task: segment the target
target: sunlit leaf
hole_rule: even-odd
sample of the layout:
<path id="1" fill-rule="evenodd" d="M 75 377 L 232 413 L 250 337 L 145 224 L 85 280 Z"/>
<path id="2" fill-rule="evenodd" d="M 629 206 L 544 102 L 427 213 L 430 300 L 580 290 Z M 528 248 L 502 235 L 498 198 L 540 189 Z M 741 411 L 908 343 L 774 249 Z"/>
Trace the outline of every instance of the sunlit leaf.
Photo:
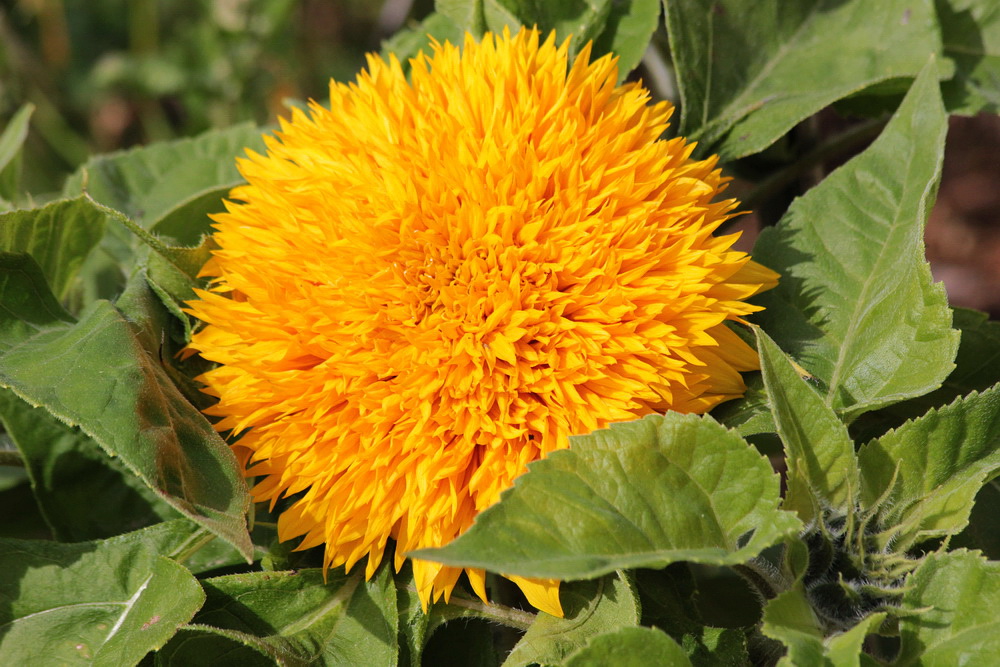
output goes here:
<path id="1" fill-rule="evenodd" d="M 879 502 L 884 524 L 897 527 L 900 533 L 897 539 L 902 546 L 930 537 L 958 533 L 967 524 L 973 501 L 982 484 L 1000 470 L 1000 384 L 980 394 L 974 393 L 907 423 L 862 447 L 858 454 L 862 475 L 862 499 L 869 508 Z"/>
<path id="2" fill-rule="evenodd" d="M 572 440 L 572 446 L 530 466 L 496 505 L 481 513 L 470 530 L 445 547 L 410 554 L 452 565 L 461 565 L 526 576 L 569 579 L 593 577 L 619 569 L 662 566 L 682 560 L 719 564 L 742 562 L 799 528 L 799 522 L 792 514 L 778 510 L 779 482 L 768 461 L 737 436 L 708 418 L 670 413 L 618 424 Z"/>
<path id="3" fill-rule="evenodd" d="M 748 2 L 744 0 L 664 0 L 667 25 L 678 78 L 683 115 L 679 132 L 728 160 L 763 150 L 802 120 L 830 104 L 875 83 L 898 77 L 916 76 L 932 54 L 941 52 L 940 40 L 931 0 L 882 0 L 802 0 L 792 3 L 776 0 Z"/>
<path id="4" fill-rule="evenodd" d="M 1000 382 L 1000 322 L 989 320 L 987 313 L 961 308 L 953 308 L 953 325 L 960 333 L 960 342 L 954 369 L 940 388 L 928 394 L 895 404 L 863 416 L 852 428 L 857 440 L 864 441 L 878 436 L 910 419 L 918 417 L 934 407 L 941 407 L 950 403 L 956 398 L 974 391 L 982 391 Z"/>
<path id="5" fill-rule="evenodd" d="M 206 598 L 199 583 L 186 568 L 161 555 L 144 540 L 142 531 L 103 541 L 66 544 L 38 541 L 0 540 L 0 663 L 13 665 L 66 664 L 128 665 L 137 663 L 147 652 L 163 646 L 182 624 L 190 620 Z"/>
<path id="6" fill-rule="evenodd" d="M 907 579 L 907 589 L 902 601 L 902 608 L 909 613 L 902 617 L 899 624 L 901 643 L 900 653 L 892 664 L 899 667 L 910 665 L 991 665 L 1000 661 L 1000 616 L 995 612 L 1000 606 L 1000 563 L 988 562 L 977 552 L 958 550 L 953 552 L 932 554 L 927 557 L 919 569 Z"/>
<path id="7" fill-rule="evenodd" d="M 763 377 L 778 432 L 785 446 L 788 470 L 787 481 L 788 487 L 783 505 L 784 509 L 794 509 L 805 523 L 816 518 L 813 508 L 833 509 L 843 515 L 853 510 L 859 487 L 858 472 L 853 443 L 845 426 L 823 399 L 797 372 L 787 357 L 762 330 L 757 329 L 758 349 Z"/>
<path id="8" fill-rule="evenodd" d="M 946 122 L 933 66 L 928 66 L 913 86 L 896 115 L 873 145 L 793 203 L 778 227 L 761 234 L 755 249 L 755 259 L 783 275 L 777 287 L 761 295 L 757 302 L 767 307 L 756 319 L 775 341 L 826 387 L 826 401 L 848 422 L 860 414 L 937 389 L 951 371 L 960 334 L 950 328 L 951 316 L 942 285 L 933 283 L 924 255 L 923 228 L 935 192 L 940 171 Z"/>

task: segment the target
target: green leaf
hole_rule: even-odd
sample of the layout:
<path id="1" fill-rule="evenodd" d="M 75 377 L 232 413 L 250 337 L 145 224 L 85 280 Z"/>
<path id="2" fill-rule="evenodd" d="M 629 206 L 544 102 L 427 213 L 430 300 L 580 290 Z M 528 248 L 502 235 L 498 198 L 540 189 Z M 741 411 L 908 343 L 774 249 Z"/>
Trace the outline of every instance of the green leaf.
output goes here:
<path id="1" fill-rule="evenodd" d="M 945 56 L 953 60 L 956 67 L 955 77 L 943 85 L 943 92 L 948 109 L 952 112 L 971 115 L 982 112 L 1000 113 L 1000 6 L 993 0 L 935 0 L 941 30 Z"/>
<path id="2" fill-rule="evenodd" d="M 73 317 L 63 309 L 52 293 L 41 269 L 30 255 L 0 252 L 0 355 L 49 326 L 62 326 L 73 322 Z"/>
<path id="3" fill-rule="evenodd" d="M 143 527 L 178 515 L 176 511 L 155 494 L 117 459 L 109 457 L 94 440 L 79 430 L 65 425 L 42 408 L 33 408 L 7 390 L 0 390 L 0 421 L 22 455 L 39 508 L 56 538 L 62 541 L 71 542 L 106 538 Z"/>
<path id="4" fill-rule="evenodd" d="M 761 235 L 755 248 L 754 259 L 783 275 L 777 287 L 755 299 L 767 309 L 754 317 L 776 342 L 826 386 L 826 401 L 848 422 L 862 413 L 935 390 L 952 370 L 960 334 L 950 328 L 951 317 L 943 287 L 934 283 L 924 256 L 923 228 L 939 179 L 946 122 L 932 63 L 916 81 L 895 116 L 873 145 L 793 203 L 779 225 Z"/>
<path id="5" fill-rule="evenodd" d="M 858 454 L 862 475 L 862 501 L 869 508 L 879 503 L 883 525 L 897 527 L 896 541 L 900 549 L 930 537 L 954 534 L 962 530 L 968 521 L 975 495 L 983 484 L 1000 470 L 1000 384 L 980 394 L 973 393 L 943 408 L 932 410 L 922 417 L 907 423 L 862 447 Z"/>
<path id="6" fill-rule="evenodd" d="M 940 39 L 930 0 L 802 0 L 792 3 L 781 0 L 719 0 L 709 3 L 699 0 L 664 0 L 667 27 L 678 78 L 683 114 L 679 133 L 722 155 L 723 162 L 763 150 L 802 120 L 840 99 L 886 79 L 916 76 L 932 53 L 940 53 Z"/>
<path id="7" fill-rule="evenodd" d="M 232 184 L 212 187 L 191 195 L 171 208 L 152 224 L 150 231 L 159 236 L 169 238 L 175 244 L 186 246 L 195 246 L 200 244 L 203 236 L 212 234 L 210 214 L 225 212 L 224 201 L 232 188 Z"/>
<path id="8" fill-rule="evenodd" d="M 604 633 L 593 638 L 583 647 L 568 658 L 564 664 L 568 667 L 603 667 L 611 664 L 621 667 L 646 667 L 650 665 L 692 665 L 682 648 L 667 634 L 655 628 L 635 627 L 626 627 Z"/>
<path id="9" fill-rule="evenodd" d="M 788 487 L 783 505 L 784 509 L 794 509 L 806 524 L 816 518 L 815 508 L 832 509 L 842 516 L 853 510 L 859 489 L 857 462 L 852 441 L 845 426 L 823 399 L 797 372 L 788 358 L 759 327 L 756 332 L 762 375 L 779 435 L 785 445 Z"/>
<path id="10" fill-rule="evenodd" d="M 148 228 L 170 213 L 180 203 L 211 188 L 227 188 L 244 182 L 236 167 L 236 158 L 243 155 L 246 149 L 264 152 L 262 129 L 246 122 L 224 130 L 212 130 L 194 138 L 155 143 L 145 147 L 93 157 L 68 179 L 63 191 L 70 197 L 86 191 L 97 201 L 121 212 Z"/>
<path id="11" fill-rule="evenodd" d="M 639 623 L 640 613 L 638 598 L 633 586 L 623 572 L 591 581 L 561 584 L 560 596 L 565 612 L 564 619 L 541 613 L 503 663 L 503 667 L 521 667 L 535 663 L 546 664 L 560 663 L 571 653 L 590 638 L 607 631 L 625 626 L 634 626 Z"/>
<path id="12" fill-rule="evenodd" d="M 79 323 L 48 326 L 20 345 L 0 353 L 0 386 L 8 387 L 33 406 L 42 406 L 69 426 L 77 426 L 112 456 L 117 456 L 134 473 L 175 508 L 236 547 L 249 559 L 252 553 L 244 516 L 250 504 L 249 494 L 234 456 L 203 416 L 178 392 L 160 361 L 144 348 L 131 324 L 111 304 L 100 300 L 83 312 Z"/>
<path id="13" fill-rule="evenodd" d="M 77 199 L 56 201 L 40 208 L 14 211 L 0 215 L 0 251 L 30 254 L 40 267 L 52 291 L 60 301 L 65 299 L 85 259 L 100 242 L 104 234 L 106 215 L 81 196 Z"/>
<path id="14" fill-rule="evenodd" d="M 435 11 L 452 22 L 460 33 L 469 32 L 474 36 L 479 37 L 486 29 L 486 22 L 484 16 L 484 0 L 434 0 Z"/>
<path id="15" fill-rule="evenodd" d="M 747 390 L 741 398 L 724 402 L 711 412 L 712 416 L 721 424 L 736 431 L 742 438 L 763 433 L 776 433 L 776 428 L 764 387 L 763 378 L 759 372 L 743 374 Z"/>
<path id="16" fill-rule="evenodd" d="M 12 202 L 16 200 L 20 194 L 21 156 L 21 149 L 27 136 L 30 119 L 35 109 L 34 105 L 26 102 L 15 114 L 0 135 L 0 205 L 5 200 Z"/>
<path id="17" fill-rule="evenodd" d="M 383 43 L 381 50 L 383 57 L 387 57 L 390 53 L 394 54 L 402 63 L 405 68 L 408 60 L 416 56 L 418 52 L 422 51 L 429 56 L 431 52 L 430 46 L 432 37 L 443 43 L 447 41 L 457 45 L 463 44 L 464 38 L 464 33 L 451 19 L 440 13 L 431 13 L 420 23 L 414 27 L 401 30 Z"/>
<path id="18" fill-rule="evenodd" d="M 960 341 L 954 369 L 940 388 L 928 394 L 864 415 L 852 428 L 856 440 L 865 441 L 878 436 L 910 419 L 918 417 L 932 408 L 948 405 L 956 398 L 974 391 L 982 391 L 1000 382 L 1000 322 L 988 320 L 988 314 L 977 311 L 961 308 L 953 308 L 953 326 L 960 331 Z"/>
<path id="19" fill-rule="evenodd" d="M 706 417 L 672 413 L 650 416 L 572 439 L 572 446 L 535 463 L 503 495 L 500 502 L 479 515 L 471 529 L 444 548 L 417 551 L 409 555 L 445 563 L 531 577 L 570 579 L 595 577 L 621 568 L 661 567 L 680 560 L 718 564 L 744 562 L 800 527 L 793 514 L 778 510 L 779 482 L 768 461 L 737 436 Z"/>
<path id="20" fill-rule="evenodd" d="M 593 58 L 609 53 L 615 53 L 619 58 L 619 79 L 623 80 L 640 62 L 659 23 L 661 8 L 661 0 L 613 0 L 604 30 L 595 41 Z"/>
<path id="21" fill-rule="evenodd" d="M 960 550 L 948 553 L 938 553 L 927 556 L 922 565 L 907 579 L 907 591 L 902 600 L 902 609 L 908 613 L 901 618 L 899 624 L 901 643 L 900 653 L 892 664 L 901 667 L 909 665 L 991 665 L 1000 661 L 1000 617 L 996 612 L 1000 605 L 1000 563 L 985 561 L 978 552 Z"/>
<path id="22" fill-rule="evenodd" d="M 788 667 L 796 665 L 812 665 L 828 667 L 857 667 L 860 663 L 863 642 L 867 635 L 876 632 L 886 617 L 884 613 L 871 614 L 846 631 L 825 637 L 805 597 L 796 587 L 781 594 L 766 605 L 762 632 L 767 636 L 780 641 L 787 647 L 787 654 L 778 664 Z"/>
<path id="23" fill-rule="evenodd" d="M 546 2 L 534 0 L 482 0 L 483 14 L 487 30 L 497 34 L 502 33 L 505 27 L 515 34 L 521 26 L 538 27 L 544 40 L 554 30 L 558 44 L 571 37 L 570 53 L 571 59 L 588 42 L 597 38 L 605 28 L 613 0 L 581 0 Z"/>
<path id="24" fill-rule="evenodd" d="M 68 544 L 40 541 L 0 540 L 0 661 L 4 664 L 62 664 L 127 665 L 137 663 L 146 653 L 164 645 L 180 625 L 190 620 L 206 598 L 196 579 L 184 567 L 160 555 L 146 542 L 143 530 L 103 541 Z"/>
<path id="25" fill-rule="evenodd" d="M 371 581 L 365 582 L 361 567 L 351 575 L 339 570 L 329 570 L 325 576 L 317 569 L 283 572 L 258 572 L 217 577 L 202 581 L 208 598 L 187 632 L 175 639 L 164 651 L 170 662 L 183 665 L 199 660 L 205 646 L 218 646 L 216 635 L 226 637 L 286 665 L 389 665 L 396 664 L 398 619 L 394 586 L 387 565 L 383 564 Z"/>

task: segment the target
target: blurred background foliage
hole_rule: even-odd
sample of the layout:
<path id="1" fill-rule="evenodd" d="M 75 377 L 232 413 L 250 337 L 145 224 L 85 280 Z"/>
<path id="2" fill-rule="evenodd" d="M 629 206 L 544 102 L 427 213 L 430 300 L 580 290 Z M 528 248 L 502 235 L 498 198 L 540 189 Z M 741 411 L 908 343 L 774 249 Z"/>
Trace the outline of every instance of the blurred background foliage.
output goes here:
<path id="1" fill-rule="evenodd" d="M 364 52 L 377 51 L 382 42 L 409 19 L 431 12 L 433 1 L 307 0 L 0 0 L 0 127 L 4 127 L 23 102 L 36 105 L 24 161 L 24 183 L 28 192 L 39 193 L 58 191 L 65 177 L 90 155 L 192 134 L 249 120 L 260 124 L 273 123 L 288 99 L 326 99 L 329 79 L 351 80 L 364 62 Z"/>
<path id="2" fill-rule="evenodd" d="M 289 100 L 326 99 L 329 78 L 349 82 L 364 63 L 364 53 L 377 50 L 402 27 L 413 27 L 434 10 L 434 0 L 67 0 L 0 0 L 0 128 L 4 127 L 24 102 L 35 106 L 25 150 L 23 185 L 37 200 L 56 195 L 66 177 L 90 155 L 198 133 L 244 121 L 269 124 L 286 111 Z M 970 118 L 952 117 L 939 199 L 927 226 L 927 251 L 936 277 L 946 283 L 953 304 L 980 309 L 1000 318 L 1000 187 L 1000 118 L 992 114 Z M 769 151 L 726 167 L 738 177 L 732 192 L 741 197 L 778 165 L 790 163 L 831 134 L 837 134 L 856 121 L 839 110 L 829 109 L 807 120 Z M 738 219 L 745 235 L 740 248 L 750 250 L 758 225 L 776 222 L 791 200 L 849 157 L 844 155 L 820 165 L 767 202 L 755 202 L 752 207 L 761 214 Z M 659 96 L 674 98 L 665 32 L 661 26 L 637 73 Z"/>

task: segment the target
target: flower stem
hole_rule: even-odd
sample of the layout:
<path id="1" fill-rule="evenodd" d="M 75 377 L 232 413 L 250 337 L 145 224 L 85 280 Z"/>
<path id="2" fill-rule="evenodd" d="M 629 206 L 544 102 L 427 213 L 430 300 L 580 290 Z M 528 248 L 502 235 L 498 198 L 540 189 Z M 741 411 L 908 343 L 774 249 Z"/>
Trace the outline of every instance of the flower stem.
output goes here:
<path id="1" fill-rule="evenodd" d="M 528 612 L 497 604 L 486 604 L 479 600 L 464 599 L 453 597 L 448 604 L 464 608 L 474 612 L 478 615 L 488 619 L 519 630 L 526 631 L 536 619 L 536 615 Z"/>

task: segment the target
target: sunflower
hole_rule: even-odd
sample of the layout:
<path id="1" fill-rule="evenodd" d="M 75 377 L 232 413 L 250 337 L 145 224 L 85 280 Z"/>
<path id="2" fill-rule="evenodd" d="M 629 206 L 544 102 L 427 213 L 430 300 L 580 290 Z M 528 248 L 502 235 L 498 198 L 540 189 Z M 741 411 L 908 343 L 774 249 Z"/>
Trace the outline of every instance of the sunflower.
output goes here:
<path id="1" fill-rule="evenodd" d="M 733 200 L 714 201 L 726 183 L 713 159 L 691 160 L 692 143 L 662 139 L 672 108 L 635 83 L 618 86 L 616 60 L 608 55 L 590 62 L 589 44 L 571 61 L 568 44 L 529 30 L 466 39 L 462 48 L 446 43 L 412 59 L 409 78 L 397 60 L 371 56 L 354 84 L 331 83 L 329 108 L 312 102 L 308 113 L 297 110 L 267 142 L 266 156 L 251 152 L 238 165 L 248 184 L 233 189 L 225 213 L 214 216 L 218 248 L 202 273 L 214 279 L 189 310 L 204 323 L 189 347 L 219 365 L 199 378 L 219 402 L 207 412 L 229 433 L 259 502 L 297 496 L 277 522 L 280 540 L 301 538 L 300 549 L 325 544 L 325 566 L 350 568 L 367 556 L 367 576 L 373 575 L 392 537 L 397 570 L 412 550 L 443 545 L 465 531 L 532 462 L 571 444 L 569 437 L 666 409 L 700 413 L 745 391 L 740 372 L 758 368 L 757 356 L 725 324 L 757 309 L 743 300 L 774 284 L 777 276 L 731 248 L 737 237 L 712 235 L 736 205 Z M 414 559 L 413 574 L 422 602 L 448 599 L 462 569 Z M 536 608 L 561 616 L 557 581 L 512 577 Z M 485 600 L 484 571 L 467 569 L 471 588 Z"/>

